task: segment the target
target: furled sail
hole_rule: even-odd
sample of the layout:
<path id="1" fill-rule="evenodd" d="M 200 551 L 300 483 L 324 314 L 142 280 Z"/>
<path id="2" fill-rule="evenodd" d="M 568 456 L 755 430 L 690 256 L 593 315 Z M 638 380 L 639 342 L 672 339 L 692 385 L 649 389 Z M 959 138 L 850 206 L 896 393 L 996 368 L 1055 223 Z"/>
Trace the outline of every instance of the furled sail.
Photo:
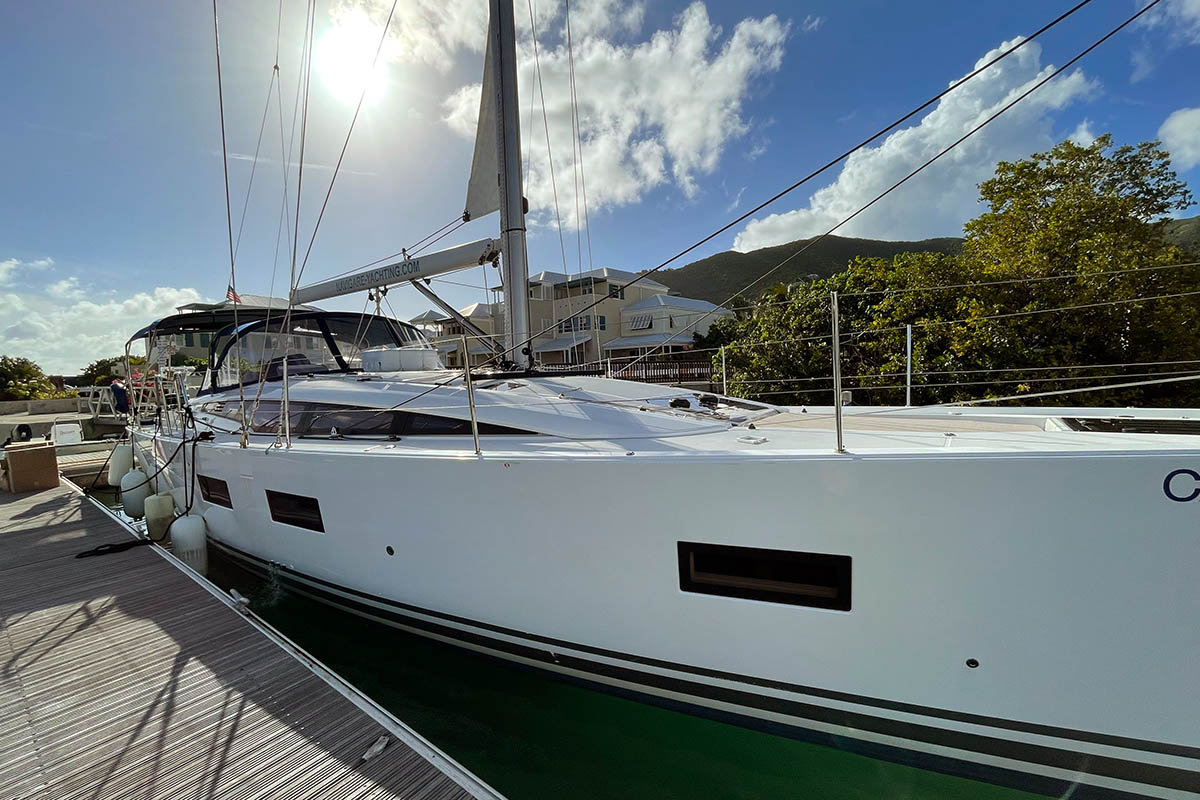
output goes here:
<path id="1" fill-rule="evenodd" d="M 480 106 L 471 173 L 469 179 L 464 219 L 472 220 L 499 210 L 500 197 L 497 138 L 497 116 L 496 83 L 493 74 L 493 33 L 490 28 L 484 64 Z"/>

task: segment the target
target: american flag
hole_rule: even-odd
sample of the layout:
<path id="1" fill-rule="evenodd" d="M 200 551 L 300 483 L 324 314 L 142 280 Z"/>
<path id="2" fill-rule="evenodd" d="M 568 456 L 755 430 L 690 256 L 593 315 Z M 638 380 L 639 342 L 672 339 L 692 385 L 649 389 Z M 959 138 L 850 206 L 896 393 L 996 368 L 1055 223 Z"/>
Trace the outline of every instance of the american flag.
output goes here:
<path id="1" fill-rule="evenodd" d="M 243 303 L 240 297 L 236 292 L 231 282 L 228 286 L 226 295 L 227 299 L 237 304 Z"/>

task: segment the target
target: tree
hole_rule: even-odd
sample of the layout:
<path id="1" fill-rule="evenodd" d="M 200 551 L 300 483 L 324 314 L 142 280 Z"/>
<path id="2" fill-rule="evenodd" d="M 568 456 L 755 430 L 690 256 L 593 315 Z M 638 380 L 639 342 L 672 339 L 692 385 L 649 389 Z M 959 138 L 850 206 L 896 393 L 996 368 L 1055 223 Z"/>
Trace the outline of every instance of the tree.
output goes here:
<path id="1" fill-rule="evenodd" d="M 0 356 L 0 400 L 28 400 L 50 397 L 56 394 L 56 389 L 47 378 L 40 367 L 34 362 L 25 358 L 9 356 Z"/>
<path id="2" fill-rule="evenodd" d="M 1182 254 L 1163 239 L 1159 216 L 1191 204 L 1192 198 L 1155 142 L 1113 149 L 1106 135 L 1087 148 L 1068 142 L 1019 162 L 998 164 L 996 176 L 979 186 L 987 211 L 967 224 L 963 254 L 915 253 L 853 261 L 844 272 L 811 283 L 766 290 L 748 318 L 722 319 L 705 338 L 714 346 L 724 344 L 732 392 L 779 403 L 832 403 L 829 291 L 839 291 L 842 372 L 859 403 L 895 403 L 903 401 L 905 325 L 914 325 L 914 365 L 919 375 L 915 402 L 930 403 L 1036 393 L 1150 377 L 1145 373 L 1187 369 L 1153 363 L 1196 359 L 1200 353 L 1200 298 L 1194 295 L 1200 268 L 1176 267 Z M 1079 402 L 1089 404 L 1196 404 L 1200 399 L 1200 384 L 1180 383 L 1081 395 Z M 1079 367 L 1117 364 L 1100 370 Z"/>
<path id="3" fill-rule="evenodd" d="M 101 384 L 105 385 L 115 376 L 114 367 L 124 363 L 124 356 L 115 356 L 96 360 L 87 365 L 78 377 L 78 385 L 85 386 L 91 386 Z M 130 361 L 131 366 L 137 366 L 145 363 L 145 357 L 131 356 Z"/>
<path id="4" fill-rule="evenodd" d="M 1163 231 L 1166 213 L 1188 207 L 1194 201 L 1184 182 L 1171 170 L 1169 156 L 1156 141 L 1113 148 L 1110 134 L 1105 134 L 1086 147 L 1066 140 L 1049 151 L 1015 162 L 999 162 L 994 177 L 980 184 L 980 198 L 990 209 L 966 225 L 963 258 L 998 273 L 1013 271 L 1050 273 L 1073 269 L 1082 273 L 1167 262 L 1178 252 L 1166 244 Z"/>

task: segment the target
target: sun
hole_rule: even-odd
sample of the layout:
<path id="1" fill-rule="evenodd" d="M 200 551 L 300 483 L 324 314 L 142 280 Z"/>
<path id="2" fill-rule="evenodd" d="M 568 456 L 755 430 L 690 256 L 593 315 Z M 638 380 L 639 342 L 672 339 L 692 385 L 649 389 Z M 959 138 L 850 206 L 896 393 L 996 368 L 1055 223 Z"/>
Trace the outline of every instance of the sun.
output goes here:
<path id="1" fill-rule="evenodd" d="M 361 9 L 353 9 L 337 15 L 330 28 L 321 33 L 314 48 L 314 67 L 326 87 L 339 100 L 353 107 L 362 95 L 364 106 L 374 105 L 387 91 L 387 63 L 390 49 L 386 43 L 373 70 L 372 65 L 379 42 L 380 30 Z M 364 84 L 367 91 L 363 97 Z"/>

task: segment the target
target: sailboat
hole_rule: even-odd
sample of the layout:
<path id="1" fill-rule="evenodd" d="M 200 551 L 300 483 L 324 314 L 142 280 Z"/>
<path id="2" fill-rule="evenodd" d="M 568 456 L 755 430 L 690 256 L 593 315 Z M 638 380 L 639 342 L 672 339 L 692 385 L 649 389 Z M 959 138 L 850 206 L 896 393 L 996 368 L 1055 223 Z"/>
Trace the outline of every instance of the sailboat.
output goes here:
<path id="1" fill-rule="evenodd" d="M 202 516 L 211 546 L 308 596 L 405 631 L 681 709 L 881 758 L 1059 796 L 1194 796 L 1200 789 L 1200 454 L 1195 438 L 1179 432 L 1189 411 L 1092 409 L 791 409 L 735 398 L 583 374 L 540 371 L 531 353 L 512 0 L 492 0 L 483 96 L 466 216 L 500 211 L 498 236 L 293 290 L 293 306 L 404 283 L 501 258 L 506 292 L 501 366 L 488 372 L 445 369 L 420 330 L 387 316 L 301 310 L 219 324 L 203 392 L 174 408 L 164 393 L 165 412 L 130 425 L 137 460 L 188 514 Z M 154 323 L 138 334 L 153 349 L 196 322 L 184 314 Z"/>

